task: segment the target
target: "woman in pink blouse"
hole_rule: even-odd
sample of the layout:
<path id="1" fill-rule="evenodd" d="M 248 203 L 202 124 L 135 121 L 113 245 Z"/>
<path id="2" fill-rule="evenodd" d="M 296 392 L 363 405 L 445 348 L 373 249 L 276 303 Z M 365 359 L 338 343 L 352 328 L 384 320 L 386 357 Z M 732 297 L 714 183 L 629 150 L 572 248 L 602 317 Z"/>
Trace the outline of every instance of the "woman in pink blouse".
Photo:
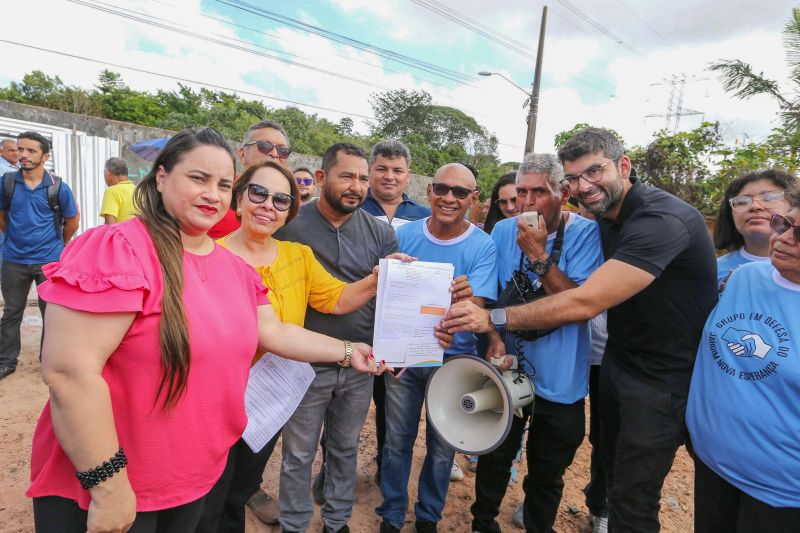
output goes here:
<path id="1" fill-rule="evenodd" d="M 141 216 L 122 223 L 92 229 L 68 245 L 59 262 L 45 266 L 48 281 L 40 286 L 39 295 L 49 303 L 41 371 L 51 393 L 34 434 L 29 494 L 33 499 L 36 531 L 143 532 L 193 532 L 202 511 L 203 499 L 223 471 L 229 447 L 240 437 L 246 424 L 244 393 L 252 354 L 258 349 L 303 361 L 335 361 L 377 375 L 384 370 L 372 360 L 369 346 L 333 339 L 278 320 L 267 301 L 266 291 L 254 269 L 220 246 L 205 234 L 229 208 L 234 172 L 234 158 L 224 138 L 213 129 L 181 130 L 164 148 L 136 191 L 135 200 Z"/>

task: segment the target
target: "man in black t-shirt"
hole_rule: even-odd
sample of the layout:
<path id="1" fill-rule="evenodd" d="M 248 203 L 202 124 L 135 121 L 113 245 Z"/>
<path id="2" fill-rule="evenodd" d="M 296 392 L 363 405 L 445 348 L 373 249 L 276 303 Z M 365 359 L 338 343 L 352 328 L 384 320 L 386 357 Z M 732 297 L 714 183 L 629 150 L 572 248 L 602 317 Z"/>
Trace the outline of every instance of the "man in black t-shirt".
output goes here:
<path id="1" fill-rule="evenodd" d="M 488 312 L 463 301 L 452 306 L 443 325 L 452 332 L 468 330 L 482 333 L 502 324 L 507 330 L 545 329 L 585 321 L 608 309 L 608 342 L 600 379 L 601 399 L 600 407 L 602 452 L 608 478 L 609 530 L 615 532 L 656 533 L 660 528 L 658 517 L 661 488 L 679 446 L 687 440 L 684 419 L 688 390 L 697 347 L 706 317 L 716 303 L 716 265 L 714 249 L 703 218 L 697 210 L 664 191 L 644 186 L 631 173 L 631 163 L 616 135 L 605 129 L 585 128 L 572 137 L 559 151 L 571 193 L 598 218 L 606 262 L 581 286 L 525 305 Z"/>

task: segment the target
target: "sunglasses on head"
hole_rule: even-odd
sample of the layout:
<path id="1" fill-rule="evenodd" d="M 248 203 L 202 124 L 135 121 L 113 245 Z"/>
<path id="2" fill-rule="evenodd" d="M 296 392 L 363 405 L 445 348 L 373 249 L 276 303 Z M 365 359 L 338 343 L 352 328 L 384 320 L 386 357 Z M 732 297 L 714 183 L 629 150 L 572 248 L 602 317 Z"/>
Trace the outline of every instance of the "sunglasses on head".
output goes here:
<path id="1" fill-rule="evenodd" d="M 255 204 L 259 204 L 263 203 L 272 195 L 272 206 L 278 211 L 286 211 L 290 209 L 294 200 L 293 196 L 285 193 L 273 193 L 263 186 L 256 184 L 249 184 L 247 187 L 248 199 Z"/>
<path id="2" fill-rule="evenodd" d="M 800 225 L 794 225 L 784 216 L 777 214 L 773 214 L 770 220 L 770 227 L 771 231 L 779 235 L 783 234 L 790 229 L 793 229 L 793 236 L 796 242 L 800 243 Z"/>
<path id="3" fill-rule="evenodd" d="M 244 144 L 245 147 L 252 145 L 256 145 L 258 151 L 265 155 L 270 155 L 273 149 L 275 149 L 277 154 L 280 159 L 287 159 L 291 153 L 291 149 L 286 146 L 276 145 L 268 141 L 259 140 L 257 141 L 252 141 Z"/>
<path id="4" fill-rule="evenodd" d="M 303 186 L 310 186 L 314 184 L 314 179 L 305 177 L 307 178 L 296 177 L 295 179 L 298 185 Z"/>
<path id="5" fill-rule="evenodd" d="M 433 183 L 431 185 L 433 193 L 437 196 L 446 196 L 450 191 L 456 199 L 464 199 L 475 191 L 475 190 L 459 186 L 451 186 L 441 183 Z"/>

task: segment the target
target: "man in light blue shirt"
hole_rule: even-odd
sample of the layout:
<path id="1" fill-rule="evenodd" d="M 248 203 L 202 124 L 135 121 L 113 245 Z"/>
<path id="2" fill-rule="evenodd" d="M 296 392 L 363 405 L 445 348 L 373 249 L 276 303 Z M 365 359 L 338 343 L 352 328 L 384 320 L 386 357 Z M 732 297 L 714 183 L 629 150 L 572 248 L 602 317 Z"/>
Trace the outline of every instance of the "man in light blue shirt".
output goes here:
<path id="1" fill-rule="evenodd" d="M 520 367 L 533 378 L 536 396 L 528 435 L 527 454 L 528 473 L 523 483 L 525 494 L 523 517 L 527 531 L 552 531 L 563 488 L 563 477 L 585 435 L 584 399 L 588 391 L 589 358 L 591 350 L 590 328 L 588 322 L 564 325 L 533 340 L 523 340 L 519 334 L 501 330 L 507 352 L 518 356 Z M 502 290 L 510 283 L 517 269 L 530 280 L 532 289 L 542 287 L 547 294 L 555 294 L 581 285 L 603 260 L 597 223 L 570 212 L 562 212 L 562 206 L 570 196 L 563 182 L 563 169 L 557 158 L 549 154 L 530 154 L 523 162 L 516 176 L 517 206 L 521 213 L 537 211 L 539 228 L 530 226 L 519 216 L 497 222 L 491 234 L 497 249 L 498 281 Z M 509 480 L 512 463 L 531 412 L 527 409 L 523 418 L 516 417 L 506 440 L 494 451 L 479 458 L 476 476 L 476 500 L 471 509 L 473 515 L 472 530 L 483 533 L 500 533 L 496 519 Z M 489 355 L 503 355 L 493 351 L 490 344 Z"/>
<path id="2" fill-rule="evenodd" d="M 455 277 L 466 274 L 473 291 L 472 301 L 479 305 L 495 300 L 497 291 L 495 249 L 491 238 L 464 218 L 476 185 L 472 174 L 464 165 L 453 163 L 440 168 L 427 190 L 432 212 L 430 217 L 406 223 L 397 229 L 400 251 L 424 261 L 452 263 Z M 383 533 L 399 533 L 405 522 L 405 514 L 408 501 L 408 486 L 414 446 L 427 384 L 436 367 L 410 367 L 398 377 L 386 375 L 386 437 L 382 459 L 381 490 L 384 502 L 375 510 L 384 519 L 379 530 Z M 415 506 L 415 528 L 418 533 L 437 532 L 437 524 L 441 519 L 449 484 L 454 451 L 428 423 L 426 431 L 426 457 L 419 479 L 418 501 Z M 444 355 L 467 354 L 477 355 L 477 340 L 472 332 L 457 333 Z"/>
<path id="3" fill-rule="evenodd" d="M 19 168 L 18 162 L 19 156 L 16 139 L 5 139 L 0 142 L 0 176 L 8 172 L 16 172 Z M 5 233 L 0 231 L 0 264 L 2 264 L 2 250 L 5 239 Z"/>

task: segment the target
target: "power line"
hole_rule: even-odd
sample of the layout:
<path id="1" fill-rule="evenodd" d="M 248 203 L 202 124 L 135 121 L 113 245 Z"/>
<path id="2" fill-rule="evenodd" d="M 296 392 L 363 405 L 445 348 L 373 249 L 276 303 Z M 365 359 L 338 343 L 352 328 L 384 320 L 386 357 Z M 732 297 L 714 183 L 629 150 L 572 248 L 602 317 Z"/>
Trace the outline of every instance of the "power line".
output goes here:
<path id="1" fill-rule="evenodd" d="M 389 87 L 371 83 L 358 78 L 347 76 L 342 74 L 288 59 L 264 52 L 205 36 L 152 20 L 147 20 L 148 15 L 143 14 L 101 2 L 90 3 L 84 0 L 66 0 L 69 2 L 124 18 L 192 37 L 211 43 L 224 46 L 281 62 L 287 64 L 307 69 L 335 77 L 390 91 Z"/>
<path id="2" fill-rule="evenodd" d="M 277 22 L 300 30 L 309 32 L 325 38 L 390 60 L 399 62 L 450 79 L 459 83 L 471 86 L 470 82 L 475 80 L 474 76 L 469 76 L 457 71 L 402 54 L 334 32 L 301 21 L 276 12 L 257 7 L 240 0 L 217 0 L 218 2 L 251 14 Z"/>
<path id="3" fill-rule="evenodd" d="M 670 41 L 654 28 L 646 19 L 642 17 L 632 9 L 622 0 L 615 0 L 622 6 L 645 26 L 654 34 L 667 44 L 672 45 L 671 41 Z"/>
<path id="4" fill-rule="evenodd" d="M 605 35 L 630 52 L 639 56 L 643 56 L 637 49 L 630 45 L 599 23 L 590 17 L 566 0 L 558 0 L 558 2 L 571 11 L 582 20 Z"/>
<path id="5" fill-rule="evenodd" d="M 512 39 L 506 37 L 487 26 L 475 20 L 468 17 L 462 13 L 434 0 L 411 0 L 412 2 L 456 23 L 518 54 L 530 59 L 535 60 L 536 57 L 534 52 L 521 43 Z"/>
<path id="6" fill-rule="evenodd" d="M 369 116 L 322 106 L 315 105 L 254 92 L 180 77 L 130 66 L 120 64 L 86 57 L 36 46 L 29 44 L 12 41 L 0 38 L 0 42 L 58 55 L 80 60 L 128 70 L 141 73 L 212 88 L 224 91 L 248 95 L 300 106 L 337 113 L 342 115 L 358 117 L 368 120 L 375 120 L 375 117 Z"/>

